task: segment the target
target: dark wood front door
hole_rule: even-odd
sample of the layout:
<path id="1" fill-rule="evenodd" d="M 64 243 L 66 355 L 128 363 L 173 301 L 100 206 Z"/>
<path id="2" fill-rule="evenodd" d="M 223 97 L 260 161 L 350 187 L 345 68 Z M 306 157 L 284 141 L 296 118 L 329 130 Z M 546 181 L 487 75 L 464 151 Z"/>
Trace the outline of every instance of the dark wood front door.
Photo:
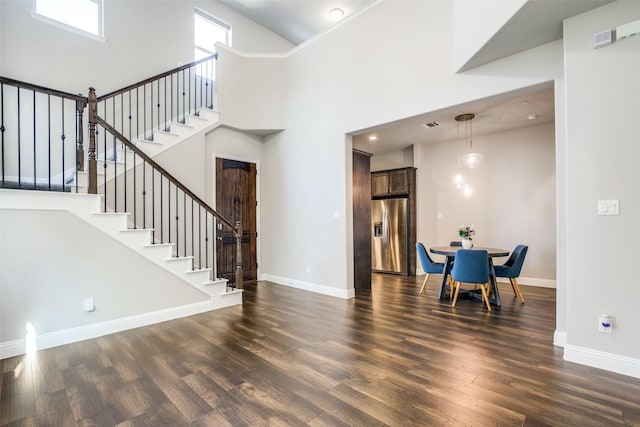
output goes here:
<path id="1" fill-rule="evenodd" d="M 256 240 L 257 236 L 256 219 L 256 164 L 217 157 L 216 162 L 216 210 L 234 224 L 240 220 L 242 231 L 242 258 L 244 281 L 257 281 L 257 250 Z M 229 283 L 235 283 L 236 257 L 236 240 L 235 235 L 229 227 L 219 224 L 217 231 L 217 277 L 229 279 Z"/>

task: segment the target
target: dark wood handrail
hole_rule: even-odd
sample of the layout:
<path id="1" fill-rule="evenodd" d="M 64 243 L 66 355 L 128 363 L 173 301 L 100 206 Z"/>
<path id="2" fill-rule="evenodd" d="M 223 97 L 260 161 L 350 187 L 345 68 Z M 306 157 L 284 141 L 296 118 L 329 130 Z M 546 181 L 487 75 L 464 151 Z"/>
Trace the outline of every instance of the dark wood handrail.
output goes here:
<path id="1" fill-rule="evenodd" d="M 69 99 L 84 103 L 85 105 L 88 101 L 88 98 L 82 95 L 73 94 L 37 85 L 30 83 L 17 80 L 5 77 L 0 76 L 0 83 L 6 84 L 17 87 L 36 91 L 47 94 Z"/>
<path id="2" fill-rule="evenodd" d="M 112 126 L 99 116 L 97 116 L 97 123 L 114 136 L 121 142 L 152 166 L 173 183 L 173 184 L 198 203 L 208 212 L 233 230 L 234 234 L 238 234 L 240 231 L 238 227 L 225 218 L 214 209 L 192 192 L 177 179 L 129 140 Z"/>
<path id="3" fill-rule="evenodd" d="M 98 97 L 96 101 L 100 102 L 111 97 L 119 95 L 136 88 L 152 82 L 159 79 L 166 77 L 170 75 L 184 70 L 192 67 L 201 63 L 214 59 L 218 59 L 218 54 L 216 53 L 208 57 L 190 63 L 162 73 L 125 87 Z"/>

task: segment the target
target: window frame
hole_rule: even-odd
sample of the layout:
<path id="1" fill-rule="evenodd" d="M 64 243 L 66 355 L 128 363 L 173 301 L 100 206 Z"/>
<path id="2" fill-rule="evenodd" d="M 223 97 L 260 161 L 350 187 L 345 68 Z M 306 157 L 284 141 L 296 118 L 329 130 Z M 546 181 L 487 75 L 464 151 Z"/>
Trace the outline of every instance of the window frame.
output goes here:
<path id="1" fill-rule="evenodd" d="M 224 30 L 226 35 L 226 40 L 224 44 L 231 47 L 232 39 L 232 26 L 228 23 L 221 19 L 199 8 L 194 8 L 194 34 L 193 38 L 194 42 L 194 60 L 197 60 L 196 50 L 209 53 L 204 57 L 214 55 L 216 51 L 211 51 L 206 48 L 196 44 L 195 25 L 195 19 L 196 15 L 203 19 L 208 21 Z"/>
<path id="2" fill-rule="evenodd" d="M 93 33 L 73 25 L 50 16 L 38 12 L 38 2 L 43 0 L 33 0 L 33 8 L 31 14 L 33 18 L 46 23 L 57 27 L 95 40 L 105 42 L 104 33 L 104 4 L 105 0 L 83 0 L 83 1 L 96 4 L 97 6 L 97 17 L 96 15 L 98 34 Z"/>

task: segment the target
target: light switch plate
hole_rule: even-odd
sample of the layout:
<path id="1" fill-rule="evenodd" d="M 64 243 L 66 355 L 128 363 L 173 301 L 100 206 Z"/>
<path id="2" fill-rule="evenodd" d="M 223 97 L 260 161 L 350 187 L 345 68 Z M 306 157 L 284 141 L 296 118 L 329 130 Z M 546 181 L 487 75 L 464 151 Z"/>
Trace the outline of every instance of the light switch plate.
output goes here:
<path id="1" fill-rule="evenodd" d="M 619 215 L 619 200 L 598 200 L 598 215 Z"/>

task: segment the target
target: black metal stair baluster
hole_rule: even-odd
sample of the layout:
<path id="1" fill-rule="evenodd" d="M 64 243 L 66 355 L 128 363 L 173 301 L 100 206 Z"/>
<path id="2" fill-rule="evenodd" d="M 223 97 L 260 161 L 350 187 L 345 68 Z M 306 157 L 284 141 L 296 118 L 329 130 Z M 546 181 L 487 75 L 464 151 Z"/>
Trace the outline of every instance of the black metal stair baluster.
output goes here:
<path id="1" fill-rule="evenodd" d="M 208 231 L 208 212 L 205 212 L 205 268 L 209 268 L 208 257 L 208 242 L 209 238 Z"/>
<path id="2" fill-rule="evenodd" d="M 186 90 L 185 79 L 185 73 L 183 69 L 182 72 L 182 96 L 183 112 L 183 116 L 182 123 L 186 125 L 186 107 L 185 103 L 186 99 L 186 95 L 185 90 Z"/>
<path id="3" fill-rule="evenodd" d="M 18 188 L 22 187 L 21 186 L 21 118 L 20 97 L 20 88 L 17 89 L 17 142 L 18 152 L 17 150 L 18 158 Z"/>
<path id="4" fill-rule="evenodd" d="M 199 220 L 198 233 L 199 247 L 198 258 L 199 262 L 198 262 L 200 270 L 202 267 L 202 246 L 201 248 L 202 242 L 202 235 L 201 218 L 202 206 L 198 203 L 199 208 L 198 209 L 198 222 Z"/>
<path id="5" fill-rule="evenodd" d="M 169 179 L 167 179 L 168 186 L 167 192 L 168 204 L 167 202 L 168 214 L 167 218 L 168 230 L 168 242 L 172 244 L 171 229 L 171 191 L 170 186 L 171 188 L 171 183 Z"/>
<path id="6" fill-rule="evenodd" d="M 155 242 L 155 214 L 156 210 L 155 195 L 155 167 L 154 169 L 152 165 L 151 167 L 152 185 L 152 211 L 151 209 L 152 215 L 152 227 L 154 231 L 154 244 Z"/>
<path id="7" fill-rule="evenodd" d="M 136 177 L 137 172 L 136 165 L 136 154 L 137 153 L 133 152 L 133 167 L 132 165 L 133 173 L 133 223 L 134 229 L 138 229 L 137 224 L 138 224 L 137 217 L 137 203 L 136 198 L 137 200 L 137 175 Z M 126 158 L 126 152 L 125 155 Z M 143 195 L 144 197 L 144 192 Z"/>
<path id="8" fill-rule="evenodd" d="M 64 189 L 64 181 L 65 161 L 65 147 L 64 143 L 66 138 L 64 132 L 65 128 L 64 99 L 63 97 L 61 100 L 61 109 L 62 131 L 61 137 L 62 155 L 62 171 L 63 191 Z"/>
<path id="9" fill-rule="evenodd" d="M 169 131 L 170 130 L 169 123 L 167 119 L 167 78 L 165 77 L 163 78 L 164 84 L 164 116 L 165 130 Z"/>
<path id="10" fill-rule="evenodd" d="M 183 190 L 183 252 L 184 256 L 187 256 L 186 242 L 187 240 L 187 224 L 186 217 L 187 219 L 186 212 L 186 194 Z"/>
<path id="11" fill-rule="evenodd" d="M 75 127 L 76 143 L 76 147 L 82 146 L 82 131 L 83 133 L 82 124 L 82 118 L 81 114 L 77 108 L 78 102 L 76 99 L 76 123 Z M 84 160 L 80 158 L 78 150 L 76 150 L 75 157 L 75 163 L 76 167 L 74 171 L 75 192 L 78 193 L 78 171 L 81 164 L 83 168 L 85 163 L 79 163 Z M 64 172 L 62 178 L 63 182 L 63 192 L 66 179 L 65 179 Z"/>
<path id="12" fill-rule="evenodd" d="M 203 104 L 203 79 L 204 81 L 203 74 L 203 63 L 201 63 L 199 64 L 200 70 L 199 76 L 200 82 L 200 108 L 202 108 Z"/>
<path id="13" fill-rule="evenodd" d="M 131 101 L 132 93 L 131 89 L 128 93 L 128 113 L 129 133 L 128 137 L 130 141 L 134 142 L 134 139 L 132 135 L 132 114 Z"/>
<path id="14" fill-rule="evenodd" d="M 136 87 L 136 138 L 138 138 L 140 137 L 139 126 L 139 87 Z"/>
<path id="15" fill-rule="evenodd" d="M 6 186 L 5 185 L 5 137 L 4 114 L 4 84 L 0 82 L 0 139 L 1 155 L 2 179 L 2 187 Z"/>
<path id="16" fill-rule="evenodd" d="M 143 157 L 142 166 L 142 184 L 143 188 L 142 195 L 143 195 L 142 202 L 143 206 L 142 207 L 143 211 L 142 215 L 143 217 L 143 221 L 142 228 L 145 229 L 146 227 L 146 197 L 147 193 L 146 180 L 146 161 Z M 152 231 L 152 242 L 150 243 L 155 243 L 154 236 L 154 231 Z"/>
<path id="17" fill-rule="evenodd" d="M 106 162 L 107 154 L 106 156 L 107 150 L 107 135 L 106 129 L 103 129 L 104 136 L 103 139 L 103 162 L 104 180 L 103 178 L 104 184 L 104 212 L 107 212 L 107 160 Z M 105 104 L 105 113 L 106 111 L 106 102 Z"/>
<path id="18" fill-rule="evenodd" d="M 48 123 L 47 128 L 47 134 L 48 156 L 48 190 L 51 191 L 51 99 L 50 94 L 47 94 L 47 114 L 48 118 L 47 123 Z M 63 172 L 62 177 L 63 193 L 65 189 L 65 184 L 64 169 Z M 77 184 L 77 176 L 76 178 L 76 186 Z"/>
<path id="19" fill-rule="evenodd" d="M 175 189 L 175 198 L 176 218 L 175 216 L 176 224 L 176 233 L 175 231 L 176 237 L 175 241 L 176 249 L 176 256 L 179 256 L 179 208 L 178 191 L 178 187 L 176 184 Z"/>
<path id="20" fill-rule="evenodd" d="M 190 67 L 188 70 L 189 74 L 189 95 L 189 101 L 188 105 L 192 104 L 191 103 L 191 97 L 193 92 L 191 87 L 192 79 L 191 72 L 193 68 L 194 67 Z M 195 108 L 195 102 L 194 104 L 194 110 Z"/>
<path id="21" fill-rule="evenodd" d="M 192 197 L 191 202 L 191 238 L 191 254 L 195 261 L 195 237 L 194 232 L 195 228 L 194 217 L 194 201 Z"/>
<path id="22" fill-rule="evenodd" d="M 170 77 L 170 89 L 171 87 L 170 94 L 170 121 L 172 122 L 174 121 L 173 108 L 173 97 L 174 93 L 173 86 L 173 79 L 174 75 L 173 73 Z"/>
<path id="23" fill-rule="evenodd" d="M 117 152 L 116 154 L 117 146 L 117 142 L 114 134 L 112 137 L 112 154 L 113 160 L 114 194 L 114 207 L 113 205 L 114 212 L 118 212 L 117 181 Z M 112 99 L 112 119 L 115 126 L 115 96 Z M 106 162 L 106 151 L 105 153 L 105 164 Z M 106 128 L 105 133 L 106 135 Z"/>
<path id="24" fill-rule="evenodd" d="M 160 80 L 157 80 L 157 100 L 158 98 L 157 107 L 157 115 L 158 131 L 160 131 L 160 124 L 161 126 L 160 117 L 160 109 L 161 105 L 160 100 L 161 99 L 160 94 Z"/>
<path id="25" fill-rule="evenodd" d="M 150 115 L 151 122 L 150 125 L 151 136 L 151 140 L 154 140 L 154 122 L 153 118 L 154 114 L 154 103 L 153 82 L 151 82 L 150 85 Z"/>
<path id="26" fill-rule="evenodd" d="M 147 135 L 146 116 L 146 83 L 143 87 L 143 130 L 144 136 L 143 134 L 143 139 L 147 140 Z"/>
<path id="27" fill-rule="evenodd" d="M 37 150 L 37 145 L 36 140 L 37 142 L 36 127 L 36 92 L 37 91 L 33 90 L 33 171 L 34 189 L 37 189 L 37 156 L 36 158 Z M 64 174 L 64 168 L 63 171 Z"/>
<path id="28" fill-rule="evenodd" d="M 162 175 L 160 175 L 160 243 L 164 243 L 164 222 L 162 219 L 164 211 L 164 205 L 162 202 L 163 196 L 162 185 Z M 154 171 L 155 173 L 155 168 Z"/>
<path id="29" fill-rule="evenodd" d="M 124 202 L 123 211 L 127 213 L 127 147 L 121 141 L 119 150 L 122 152 L 124 168 L 124 178 L 123 176 L 124 184 L 123 190 L 124 194 Z M 124 134 L 124 94 L 120 95 L 121 103 L 121 133 Z M 134 216 L 134 225 L 135 223 L 135 214 Z M 133 193 L 135 196 L 135 188 Z"/>
<path id="30" fill-rule="evenodd" d="M 117 147 L 115 134 L 113 137 L 113 141 L 111 149 L 112 154 L 113 158 L 113 211 L 118 213 L 118 166 L 116 152 Z M 116 117 L 116 97 L 110 99 L 111 101 L 113 122 L 115 125 Z M 107 158 L 107 154 L 105 150 L 105 163 Z M 106 135 L 106 128 L 105 133 Z"/>
<path id="31" fill-rule="evenodd" d="M 205 86 L 205 106 L 208 107 L 210 106 L 209 101 L 209 75 L 209 69 L 210 61 L 206 61 L 206 67 Z"/>

